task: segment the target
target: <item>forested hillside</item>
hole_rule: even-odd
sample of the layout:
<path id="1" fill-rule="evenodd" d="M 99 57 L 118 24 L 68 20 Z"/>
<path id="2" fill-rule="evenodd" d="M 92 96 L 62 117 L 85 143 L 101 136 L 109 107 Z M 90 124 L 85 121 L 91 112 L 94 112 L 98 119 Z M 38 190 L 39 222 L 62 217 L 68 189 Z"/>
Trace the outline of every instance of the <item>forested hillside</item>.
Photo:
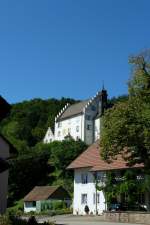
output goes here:
<path id="1" fill-rule="evenodd" d="M 39 99 L 35 99 L 28 101 L 23 101 L 23 102 L 12 105 L 12 109 L 10 115 L 2 122 L 0 127 L 1 131 L 8 140 L 15 146 L 19 153 L 19 154 L 23 154 L 29 150 L 29 148 L 34 146 L 43 139 L 43 138 L 48 127 L 49 125 L 53 130 L 54 126 L 54 119 L 55 117 L 62 108 L 68 103 L 72 104 L 76 102 L 75 100 L 67 98 L 63 98 L 59 100 L 53 98 L 51 99 L 45 100 Z"/>

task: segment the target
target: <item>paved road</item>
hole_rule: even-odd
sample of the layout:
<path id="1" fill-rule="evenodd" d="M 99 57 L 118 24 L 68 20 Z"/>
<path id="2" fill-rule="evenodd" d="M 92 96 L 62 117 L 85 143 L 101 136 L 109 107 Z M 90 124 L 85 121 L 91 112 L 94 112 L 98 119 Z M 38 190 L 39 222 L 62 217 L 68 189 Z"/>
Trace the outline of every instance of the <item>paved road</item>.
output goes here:
<path id="1" fill-rule="evenodd" d="M 39 218 L 39 222 L 50 221 L 56 221 L 54 222 L 58 225 L 117 225 L 115 224 L 122 225 L 137 225 L 137 224 L 122 223 L 106 222 L 101 221 L 101 217 L 100 216 L 94 217 L 90 216 L 92 217 L 78 216 L 67 215 L 64 215 L 60 216 L 48 217 L 40 219 Z M 142 225 L 143 224 L 138 224 L 138 225 Z"/>

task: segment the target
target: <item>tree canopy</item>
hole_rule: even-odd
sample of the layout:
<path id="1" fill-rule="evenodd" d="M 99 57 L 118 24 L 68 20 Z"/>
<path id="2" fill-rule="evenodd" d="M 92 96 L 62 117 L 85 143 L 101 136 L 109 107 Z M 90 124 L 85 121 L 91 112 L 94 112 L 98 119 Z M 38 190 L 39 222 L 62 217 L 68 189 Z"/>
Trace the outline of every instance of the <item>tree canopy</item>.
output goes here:
<path id="1" fill-rule="evenodd" d="M 68 140 L 63 141 L 55 141 L 51 143 L 47 144 L 39 143 L 35 146 L 31 148 L 28 154 L 20 155 L 16 158 L 10 160 L 9 163 L 10 167 L 9 178 L 9 199 L 10 203 L 14 201 L 24 197 L 34 186 L 39 185 L 63 185 L 71 194 L 73 191 L 73 173 L 65 169 L 79 154 L 85 150 L 87 146 L 84 142 L 80 141 Z"/>
<path id="2" fill-rule="evenodd" d="M 132 76 L 128 83 L 129 96 L 125 101 L 121 102 L 117 102 L 112 108 L 107 110 L 103 118 L 103 126 L 102 130 L 101 143 L 100 143 L 102 151 L 102 157 L 107 160 L 114 159 L 118 154 L 122 154 L 125 159 L 130 166 L 134 165 L 137 163 L 143 163 L 145 167 L 150 169 L 150 52 L 147 51 L 146 53 L 143 53 L 137 56 L 130 57 L 129 62 L 132 66 Z"/>

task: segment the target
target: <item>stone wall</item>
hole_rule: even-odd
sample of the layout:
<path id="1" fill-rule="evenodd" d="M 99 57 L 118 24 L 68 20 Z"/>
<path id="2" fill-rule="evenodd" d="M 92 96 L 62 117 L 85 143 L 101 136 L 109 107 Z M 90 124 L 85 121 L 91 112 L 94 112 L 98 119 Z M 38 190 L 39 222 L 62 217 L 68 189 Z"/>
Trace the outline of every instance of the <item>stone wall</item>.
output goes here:
<path id="1" fill-rule="evenodd" d="M 150 213 L 146 212 L 104 212 L 103 217 L 104 221 L 119 222 L 132 223 L 149 224 L 150 224 Z"/>

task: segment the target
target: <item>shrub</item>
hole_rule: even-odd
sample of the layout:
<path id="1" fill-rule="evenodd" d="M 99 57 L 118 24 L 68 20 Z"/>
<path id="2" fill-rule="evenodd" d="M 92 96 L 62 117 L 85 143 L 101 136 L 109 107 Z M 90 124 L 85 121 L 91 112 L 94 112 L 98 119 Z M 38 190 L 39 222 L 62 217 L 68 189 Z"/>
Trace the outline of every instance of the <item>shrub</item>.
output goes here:
<path id="1" fill-rule="evenodd" d="M 86 204 L 84 210 L 87 215 L 89 212 L 89 208 Z"/>
<path id="2" fill-rule="evenodd" d="M 31 216 L 28 221 L 28 225 L 37 225 L 38 224 L 34 216 Z"/>
<path id="3" fill-rule="evenodd" d="M 55 201 L 57 200 L 53 201 L 52 201 L 51 205 L 52 203 L 52 208 L 53 210 L 57 210 L 61 209 L 66 208 L 66 206 L 64 202 L 62 201 Z"/>
<path id="4" fill-rule="evenodd" d="M 0 225 L 11 225 L 11 222 L 7 216 L 0 216 Z"/>

